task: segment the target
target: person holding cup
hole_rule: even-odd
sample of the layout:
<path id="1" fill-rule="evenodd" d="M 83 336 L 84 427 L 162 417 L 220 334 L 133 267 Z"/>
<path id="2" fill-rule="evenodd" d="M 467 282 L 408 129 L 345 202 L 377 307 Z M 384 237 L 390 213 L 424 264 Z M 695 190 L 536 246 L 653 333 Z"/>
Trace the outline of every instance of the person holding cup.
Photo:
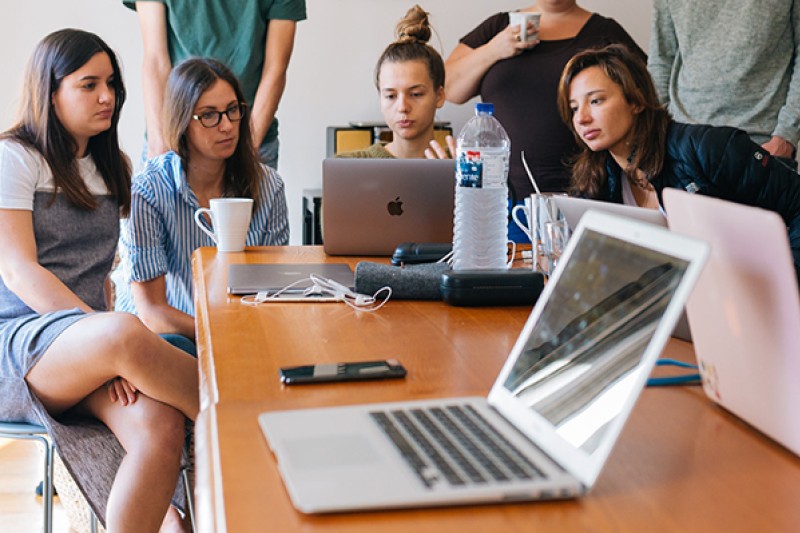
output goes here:
<path id="1" fill-rule="evenodd" d="M 669 113 L 659 101 L 653 81 L 643 61 L 622 45 L 611 45 L 603 48 L 581 52 L 571 59 L 565 68 L 559 84 L 558 108 L 565 122 L 569 125 L 582 149 L 572 165 L 572 193 L 583 197 L 661 210 L 663 189 L 672 187 L 774 211 L 782 217 L 788 228 L 788 237 L 800 282 L 800 175 L 751 139 L 745 131 L 736 128 L 684 124 L 673 121 Z"/>
<path id="2" fill-rule="evenodd" d="M 120 242 L 122 265 L 117 294 L 117 308 L 137 314 L 156 333 L 180 336 L 168 338 L 192 352 L 195 328 L 192 292 L 191 253 L 200 246 L 217 246 L 220 252 L 241 250 L 244 245 L 287 245 L 289 234 L 284 184 L 276 171 L 260 163 L 253 145 L 245 101 L 237 80 L 225 65 L 213 59 L 190 58 L 177 65 L 170 74 L 165 95 L 163 134 L 171 150 L 150 160 L 133 181 L 130 217 L 123 224 Z"/>
<path id="3" fill-rule="evenodd" d="M 565 64 L 576 53 L 584 49 L 612 43 L 623 43 L 645 60 L 645 55 L 625 30 L 615 21 L 584 9 L 574 0 L 539 0 L 537 4 L 509 13 L 502 12 L 491 16 L 462 38 L 445 62 L 446 76 L 445 94 L 449 101 L 461 104 L 478 95 L 483 101 L 495 103 L 495 116 L 505 128 L 511 140 L 509 175 L 510 208 L 535 192 L 520 157 L 523 152 L 541 192 L 565 192 L 569 186 L 569 172 L 563 161 L 578 151 L 575 140 L 560 118 L 556 104 L 558 81 Z M 509 226 L 509 238 L 516 242 L 528 242 L 525 236 L 512 222 Z M 528 19 L 525 28 L 516 22 L 523 17 Z"/>

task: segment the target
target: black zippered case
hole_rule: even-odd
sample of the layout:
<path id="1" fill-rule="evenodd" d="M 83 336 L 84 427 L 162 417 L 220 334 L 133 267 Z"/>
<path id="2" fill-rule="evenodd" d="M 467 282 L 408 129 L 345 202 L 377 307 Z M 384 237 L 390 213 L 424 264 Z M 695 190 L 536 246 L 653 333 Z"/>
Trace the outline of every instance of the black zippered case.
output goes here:
<path id="1" fill-rule="evenodd" d="M 536 302 L 544 286 L 544 277 L 542 273 L 533 271 L 529 269 L 512 269 L 510 270 L 472 270 L 448 271 L 442 274 L 440 282 L 440 289 L 443 301 L 451 305 L 460 306 L 479 306 L 532 305 Z"/>

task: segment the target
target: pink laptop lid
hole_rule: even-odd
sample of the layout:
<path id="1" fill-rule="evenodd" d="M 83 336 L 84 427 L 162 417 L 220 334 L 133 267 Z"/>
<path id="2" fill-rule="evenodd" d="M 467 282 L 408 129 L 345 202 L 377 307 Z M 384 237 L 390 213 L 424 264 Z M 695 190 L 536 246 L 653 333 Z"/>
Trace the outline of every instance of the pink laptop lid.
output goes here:
<path id="1" fill-rule="evenodd" d="M 796 453 L 800 456 L 800 297 L 785 224 L 778 214 L 770 211 L 685 192 L 677 189 L 666 189 L 663 194 L 670 230 L 705 240 L 711 245 L 711 253 L 686 307 L 705 392 L 714 401 Z"/>

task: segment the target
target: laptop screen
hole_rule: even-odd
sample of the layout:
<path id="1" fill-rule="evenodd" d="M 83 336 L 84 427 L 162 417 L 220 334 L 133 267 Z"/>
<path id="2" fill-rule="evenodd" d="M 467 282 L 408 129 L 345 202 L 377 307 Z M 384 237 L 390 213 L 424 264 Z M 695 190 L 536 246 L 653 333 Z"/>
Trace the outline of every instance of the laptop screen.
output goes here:
<path id="1" fill-rule="evenodd" d="M 524 405 L 549 421 L 563 439 L 589 455 L 596 450 L 615 418 L 621 414 L 635 384 L 636 371 L 664 312 L 689 265 L 688 261 L 587 229 L 581 236 L 545 305 L 538 320 L 504 383 L 505 389 Z"/>

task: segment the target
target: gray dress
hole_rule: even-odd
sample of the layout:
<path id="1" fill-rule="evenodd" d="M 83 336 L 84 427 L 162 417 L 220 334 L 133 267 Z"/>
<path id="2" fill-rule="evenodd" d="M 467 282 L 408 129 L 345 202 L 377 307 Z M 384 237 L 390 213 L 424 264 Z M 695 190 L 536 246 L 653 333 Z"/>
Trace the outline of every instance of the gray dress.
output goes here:
<path id="1" fill-rule="evenodd" d="M 25 377 L 54 340 L 67 328 L 87 315 L 78 309 L 65 310 L 39 315 L 17 297 L 0 278 L 0 410 L 0 420 L 37 423 L 45 426 L 64 463 L 100 521 L 104 524 L 107 498 L 124 451 L 114 435 L 99 421 L 66 415 L 53 419 L 28 387 Z M 113 263 L 119 230 L 119 207 L 111 196 L 97 196 L 99 207 L 91 212 L 75 207 L 60 193 L 53 200 L 52 192 L 37 192 L 34 197 L 33 224 L 39 263 L 55 275 L 87 304 L 99 312 L 106 309 L 104 283 Z M 177 487 L 174 503 L 183 508 L 182 487 Z"/>

